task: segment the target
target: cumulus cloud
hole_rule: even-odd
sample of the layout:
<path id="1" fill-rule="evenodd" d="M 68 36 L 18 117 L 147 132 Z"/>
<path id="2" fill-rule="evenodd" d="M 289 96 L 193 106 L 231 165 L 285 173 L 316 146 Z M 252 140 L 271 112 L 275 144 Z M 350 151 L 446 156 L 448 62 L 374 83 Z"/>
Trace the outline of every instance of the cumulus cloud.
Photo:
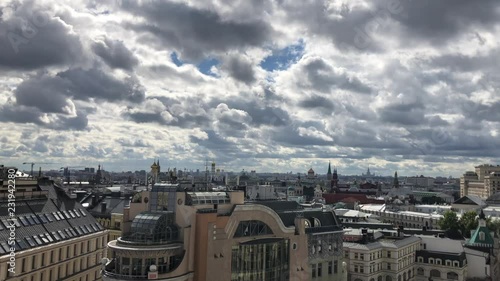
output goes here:
<path id="1" fill-rule="evenodd" d="M 101 162 L 103 158 L 110 159 L 109 168 L 143 169 L 152 157 L 170 157 L 171 166 L 198 168 L 207 156 L 224 163 L 228 170 L 248 169 L 282 171 L 306 170 L 312 165 L 325 165 L 331 159 L 341 168 L 341 173 L 358 173 L 368 165 L 383 174 L 398 169 L 403 174 L 443 173 L 457 175 L 463 172 L 463 165 L 472 166 L 499 156 L 497 151 L 500 116 L 499 49 L 500 11 L 496 0 L 487 0 L 479 6 L 464 0 L 424 1 L 361 0 L 340 2 L 324 1 L 205 1 L 129 1 L 84 3 L 80 1 L 61 2 L 18 0 L 8 2 L 0 10 L 0 123 L 7 133 L 1 140 L 0 160 L 19 161 L 33 154 L 33 159 L 56 157 L 69 161 Z M 64 144 L 56 144 L 64 136 Z"/>

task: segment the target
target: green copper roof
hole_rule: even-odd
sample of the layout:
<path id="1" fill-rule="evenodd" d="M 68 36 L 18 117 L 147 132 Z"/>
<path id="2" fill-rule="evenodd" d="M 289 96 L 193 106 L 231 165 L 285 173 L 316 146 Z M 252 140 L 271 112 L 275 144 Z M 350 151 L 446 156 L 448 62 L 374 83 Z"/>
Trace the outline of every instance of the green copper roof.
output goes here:
<path id="1" fill-rule="evenodd" d="M 494 245 L 494 239 L 491 234 L 489 229 L 485 226 L 479 226 L 476 230 L 471 237 L 469 241 L 466 242 L 466 245 L 470 246 L 485 247 L 493 247 Z"/>
<path id="2" fill-rule="evenodd" d="M 331 174 L 331 165 L 329 161 L 328 170 L 327 174 Z"/>

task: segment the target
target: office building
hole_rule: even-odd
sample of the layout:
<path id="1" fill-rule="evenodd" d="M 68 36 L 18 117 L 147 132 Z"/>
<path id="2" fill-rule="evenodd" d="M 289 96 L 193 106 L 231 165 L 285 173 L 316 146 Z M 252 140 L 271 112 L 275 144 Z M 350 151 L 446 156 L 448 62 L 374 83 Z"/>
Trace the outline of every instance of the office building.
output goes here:
<path id="1" fill-rule="evenodd" d="M 107 281 L 126 280 L 205 280 L 344 280 L 342 245 L 343 231 L 335 215 L 331 210 L 315 209 L 305 209 L 296 202 L 280 201 L 264 201 L 257 203 L 245 203 L 243 191 L 213 192 L 188 192 L 180 189 L 178 185 L 166 184 L 157 184 L 150 190 L 140 192 L 140 200 L 133 201 L 124 210 L 122 237 L 108 243 L 112 253 L 109 261 L 104 268 L 103 279 Z"/>

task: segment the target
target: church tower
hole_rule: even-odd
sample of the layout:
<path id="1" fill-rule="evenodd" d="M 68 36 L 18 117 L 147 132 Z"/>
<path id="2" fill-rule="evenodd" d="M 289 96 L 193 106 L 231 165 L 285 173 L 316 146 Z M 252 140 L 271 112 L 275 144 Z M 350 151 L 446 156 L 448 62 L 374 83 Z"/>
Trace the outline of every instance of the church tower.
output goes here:
<path id="1" fill-rule="evenodd" d="M 338 186 L 338 176 L 336 167 L 334 167 L 334 169 L 332 177 L 331 185 L 332 189 L 337 188 Z"/>
<path id="2" fill-rule="evenodd" d="M 152 182 L 153 184 L 158 182 L 159 176 L 159 169 L 160 167 L 158 163 L 157 163 L 155 159 L 153 163 L 151 166 L 151 176 Z"/>
<path id="3" fill-rule="evenodd" d="M 331 163 L 329 161 L 327 176 L 327 181 L 331 181 L 332 179 Z"/>

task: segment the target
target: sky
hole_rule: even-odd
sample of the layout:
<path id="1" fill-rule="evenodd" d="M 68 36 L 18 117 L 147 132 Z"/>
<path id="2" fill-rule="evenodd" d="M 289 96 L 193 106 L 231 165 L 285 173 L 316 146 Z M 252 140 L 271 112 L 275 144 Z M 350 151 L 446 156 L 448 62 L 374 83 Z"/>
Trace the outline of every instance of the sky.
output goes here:
<path id="1" fill-rule="evenodd" d="M 67 166 L 102 166 L 113 171 L 148 169 L 154 158 L 159 158 L 163 167 L 202 169 L 207 159 L 223 169 L 237 171 L 244 169 L 260 172 L 306 172 L 311 166 L 318 173 L 326 173 L 329 160 L 343 174 L 360 174 L 368 168 L 376 174 L 425 175 L 458 176 L 482 163 L 499 164 L 500 148 L 500 3 L 496 0 L 483 0 L 480 5 L 468 0 L 415 1 L 403 0 L 296 1 L 292 0 L 196 0 L 181 1 L 77 0 L 41 1 L 0 1 L 0 163 L 29 169 L 23 162 L 50 163 L 40 165 L 45 169 Z"/>

